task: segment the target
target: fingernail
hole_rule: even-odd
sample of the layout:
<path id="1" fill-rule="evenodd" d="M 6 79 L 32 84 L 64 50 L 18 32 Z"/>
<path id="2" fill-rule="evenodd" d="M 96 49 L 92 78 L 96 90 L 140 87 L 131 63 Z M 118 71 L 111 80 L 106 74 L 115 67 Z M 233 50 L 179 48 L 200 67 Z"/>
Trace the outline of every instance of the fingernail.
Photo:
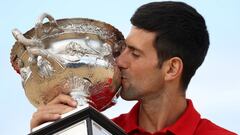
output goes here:
<path id="1" fill-rule="evenodd" d="M 61 115 L 57 114 L 54 114 L 53 118 L 54 117 L 56 119 L 60 118 Z"/>
<path id="2" fill-rule="evenodd" d="M 77 104 L 78 103 L 74 100 L 72 103 L 73 106 L 76 106 Z"/>

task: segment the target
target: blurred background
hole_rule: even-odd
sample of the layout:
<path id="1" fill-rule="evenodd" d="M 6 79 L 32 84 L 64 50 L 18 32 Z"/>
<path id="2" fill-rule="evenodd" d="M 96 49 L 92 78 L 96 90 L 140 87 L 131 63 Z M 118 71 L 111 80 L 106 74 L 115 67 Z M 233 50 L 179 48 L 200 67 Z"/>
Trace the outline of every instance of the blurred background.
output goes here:
<path id="1" fill-rule="evenodd" d="M 10 51 L 15 41 L 11 33 L 12 29 L 17 28 L 24 33 L 35 26 L 36 18 L 45 11 L 50 14 L 56 19 L 79 17 L 97 19 L 111 24 L 123 32 L 125 38 L 130 30 L 131 25 L 129 20 L 136 8 L 145 3 L 152 2 L 149 0 L 123 0 L 119 1 L 107 0 L 87 0 L 83 1 L 77 0 L 53 0 L 49 1 L 45 0 L 8 0 L 1 2 L 0 7 L 0 67 L 0 82 L 1 86 L 0 103 L 0 135 L 21 135 L 29 133 L 30 130 L 29 125 L 32 114 L 36 109 L 30 103 L 26 97 L 21 84 L 21 78 L 12 68 L 10 62 Z M 199 1 L 193 0 L 181 0 L 196 8 L 204 17 L 206 21 L 210 35 L 210 48 L 204 63 L 193 78 L 187 91 L 187 97 L 191 99 L 195 106 L 202 116 L 207 118 L 225 128 L 240 134 L 240 128 L 239 124 L 240 118 L 240 78 L 240 52 L 240 0 L 203 0 Z M 119 114 L 128 112 L 136 102 L 124 101 L 119 98 L 118 104 L 104 112 L 107 117 L 112 118 L 118 116 Z"/>

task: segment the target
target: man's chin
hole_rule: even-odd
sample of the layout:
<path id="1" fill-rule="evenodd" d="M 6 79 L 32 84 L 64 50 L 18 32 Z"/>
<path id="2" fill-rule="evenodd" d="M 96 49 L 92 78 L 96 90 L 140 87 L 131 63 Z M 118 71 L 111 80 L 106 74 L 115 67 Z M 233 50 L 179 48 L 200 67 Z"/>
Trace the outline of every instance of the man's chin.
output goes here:
<path id="1" fill-rule="evenodd" d="M 122 99 L 128 101 L 135 101 L 137 99 L 127 98 L 121 96 Z"/>
<path id="2" fill-rule="evenodd" d="M 129 95 L 122 91 L 120 93 L 120 97 L 125 100 L 128 101 L 138 100 L 134 97 Z"/>

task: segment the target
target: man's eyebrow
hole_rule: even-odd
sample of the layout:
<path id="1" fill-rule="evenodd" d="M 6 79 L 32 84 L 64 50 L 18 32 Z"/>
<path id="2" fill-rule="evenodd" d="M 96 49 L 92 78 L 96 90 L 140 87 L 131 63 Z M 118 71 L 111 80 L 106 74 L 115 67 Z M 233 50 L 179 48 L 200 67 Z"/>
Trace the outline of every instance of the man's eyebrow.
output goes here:
<path id="1" fill-rule="evenodd" d="M 141 53 L 143 53 L 143 51 L 131 45 L 126 45 L 126 47 L 132 50 L 135 50 Z"/>

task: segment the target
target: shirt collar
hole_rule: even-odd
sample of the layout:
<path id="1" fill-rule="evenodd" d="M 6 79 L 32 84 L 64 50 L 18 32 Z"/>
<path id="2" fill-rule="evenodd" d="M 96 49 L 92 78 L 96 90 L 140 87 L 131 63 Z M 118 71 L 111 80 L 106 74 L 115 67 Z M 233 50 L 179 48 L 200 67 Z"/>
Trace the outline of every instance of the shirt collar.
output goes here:
<path id="1" fill-rule="evenodd" d="M 125 130 L 128 134 L 129 133 L 135 130 L 139 129 L 138 124 L 138 114 L 140 106 L 140 102 L 138 102 L 138 103 L 134 105 L 134 106 L 128 114 L 127 113 L 126 120 L 128 121 L 125 126 Z"/>
<path id="2" fill-rule="evenodd" d="M 195 109 L 190 99 L 187 99 L 187 107 L 185 111 L 180 117 L 174 124 L 169 126 L 165 128 L 158 132 L 170 132 L 177 135 L 192 135 L 195 131 L 200 120 L 201 120 L 200 115 Z M 138 126 L 138 114 L 140 106 L 140 102 L 136 103 L 138 104 L 135 104 L 131 111 L 128 113 L 126 118 L 128 122 L 126 123 L 125 128 L 126 132 L 128 133 L 132 132 L 136 130 L 145 131 L 139 127 Z"/>

